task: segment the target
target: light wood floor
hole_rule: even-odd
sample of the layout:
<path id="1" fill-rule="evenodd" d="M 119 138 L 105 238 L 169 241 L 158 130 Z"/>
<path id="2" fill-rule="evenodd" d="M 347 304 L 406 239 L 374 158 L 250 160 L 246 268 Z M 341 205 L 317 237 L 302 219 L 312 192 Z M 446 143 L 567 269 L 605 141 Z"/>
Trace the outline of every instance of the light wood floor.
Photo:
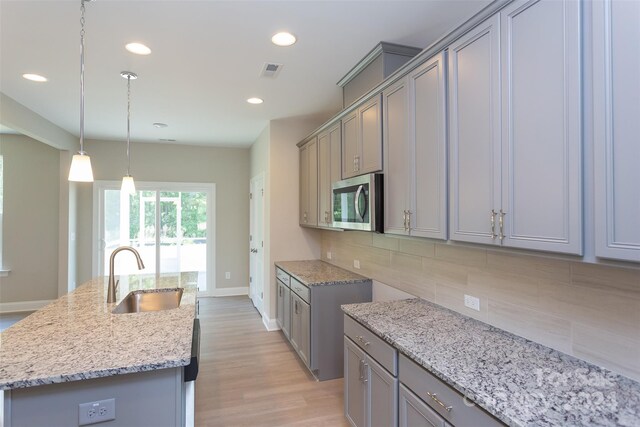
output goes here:
<path id="1" fill-rule="evenodd" d="M 212 426 L 349 426 L 343 415 L 343 379 L 320 382 L 316 382 L 299 360 L 281 332 L 267 332 L 249 299 L 245 297 L 206 298 L 200 299 L 201 343 L 201 358 L 200 369 L 196 385 L 196 427 Z"/>

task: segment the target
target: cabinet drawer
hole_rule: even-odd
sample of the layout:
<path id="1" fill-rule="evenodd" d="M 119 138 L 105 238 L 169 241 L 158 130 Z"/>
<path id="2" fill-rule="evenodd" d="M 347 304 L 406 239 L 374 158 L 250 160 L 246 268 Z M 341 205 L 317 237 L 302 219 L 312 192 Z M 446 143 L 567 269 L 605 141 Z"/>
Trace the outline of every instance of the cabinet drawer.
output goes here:
<path id="1" fill-rule="evenodd" d="M 372 332 L 348 316 L 344 314 L 344 334 L 369 354 L 388 371 L 395 376 L 397 376 L 397 351 Z"/>
<path id="2" fill-rule="evenodd" d="M 448 422 L 457 427 L 471 426 L 476 427 L 485 427 L 504 426 L 501 422 L 477 406 L 469 406 L 463 400 L 464 396 L 452 388 L 420 366 L 403 355 L 400 355 L 399 364 L 399 380 L 403 384 L 438 413 Z"/>
<path id="3" fill-rule="evenodd" d="M 291 278 L 291 289 L 306 302 L 309 303 L 310 301 L 309 288 L 294 278 Z"/>
<path id="4" fill-rule="evenodd" d="M 287 286 L 290 286 L 290 275 L 284 271 L 279 268 L 276 267 L 276 274 L 277 278 Z"/>

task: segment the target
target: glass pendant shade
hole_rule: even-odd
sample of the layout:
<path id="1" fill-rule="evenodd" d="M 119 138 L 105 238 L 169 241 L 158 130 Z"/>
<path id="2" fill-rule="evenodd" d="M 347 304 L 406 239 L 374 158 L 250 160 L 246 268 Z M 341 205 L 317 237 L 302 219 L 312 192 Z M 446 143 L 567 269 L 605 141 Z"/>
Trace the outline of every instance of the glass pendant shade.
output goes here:
<path id="1" fill-rule="evenodd" d="M 69 173 L 68 180 L 75 182 L 94 182 L 90 158 L 87 154 L 83 152 L 79 152 L 73 156 Z"/>
<path id="2" fill-rule="evenodd" d="M 123 192 L 127 194 L 134 195 L 136 192 L 134 181 L 133 177 L 129 175 L 125 176 L 124 176 L 122 181 L 121 192 Z"/>

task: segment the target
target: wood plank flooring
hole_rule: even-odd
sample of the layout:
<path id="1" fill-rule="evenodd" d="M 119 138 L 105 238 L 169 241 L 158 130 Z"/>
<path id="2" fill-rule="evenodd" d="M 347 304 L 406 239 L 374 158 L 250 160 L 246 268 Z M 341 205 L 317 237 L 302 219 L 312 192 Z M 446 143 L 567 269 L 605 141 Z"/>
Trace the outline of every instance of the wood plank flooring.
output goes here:
<path id="1" fill-rule="evenodd" d="M 196 388 L 196 427 L 233 426 L 322 426 L 333 427 L 350 426 L 343 415 L 343 379 L 320 382 L 316 381 L 300 361 L 282 333 L 266 331 L 259 316 L 247 297 L 200 298 L 201 344 L 201 362 Z"/>

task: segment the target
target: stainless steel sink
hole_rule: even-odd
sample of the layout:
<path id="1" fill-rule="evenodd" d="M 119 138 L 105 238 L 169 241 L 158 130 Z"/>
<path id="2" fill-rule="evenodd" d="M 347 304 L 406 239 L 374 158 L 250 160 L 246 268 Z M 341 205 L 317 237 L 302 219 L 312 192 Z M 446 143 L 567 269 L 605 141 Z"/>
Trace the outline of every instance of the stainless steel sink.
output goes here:
<path id="1" fill-rule="evenodd" d="M 112 312 L 114 314 L 136 313 L 143 312 L 167 310 L 179 307 L 184 288 L 171 288 L 169 289 L 143 290 L 130 292 L 115 308 Z"/>

